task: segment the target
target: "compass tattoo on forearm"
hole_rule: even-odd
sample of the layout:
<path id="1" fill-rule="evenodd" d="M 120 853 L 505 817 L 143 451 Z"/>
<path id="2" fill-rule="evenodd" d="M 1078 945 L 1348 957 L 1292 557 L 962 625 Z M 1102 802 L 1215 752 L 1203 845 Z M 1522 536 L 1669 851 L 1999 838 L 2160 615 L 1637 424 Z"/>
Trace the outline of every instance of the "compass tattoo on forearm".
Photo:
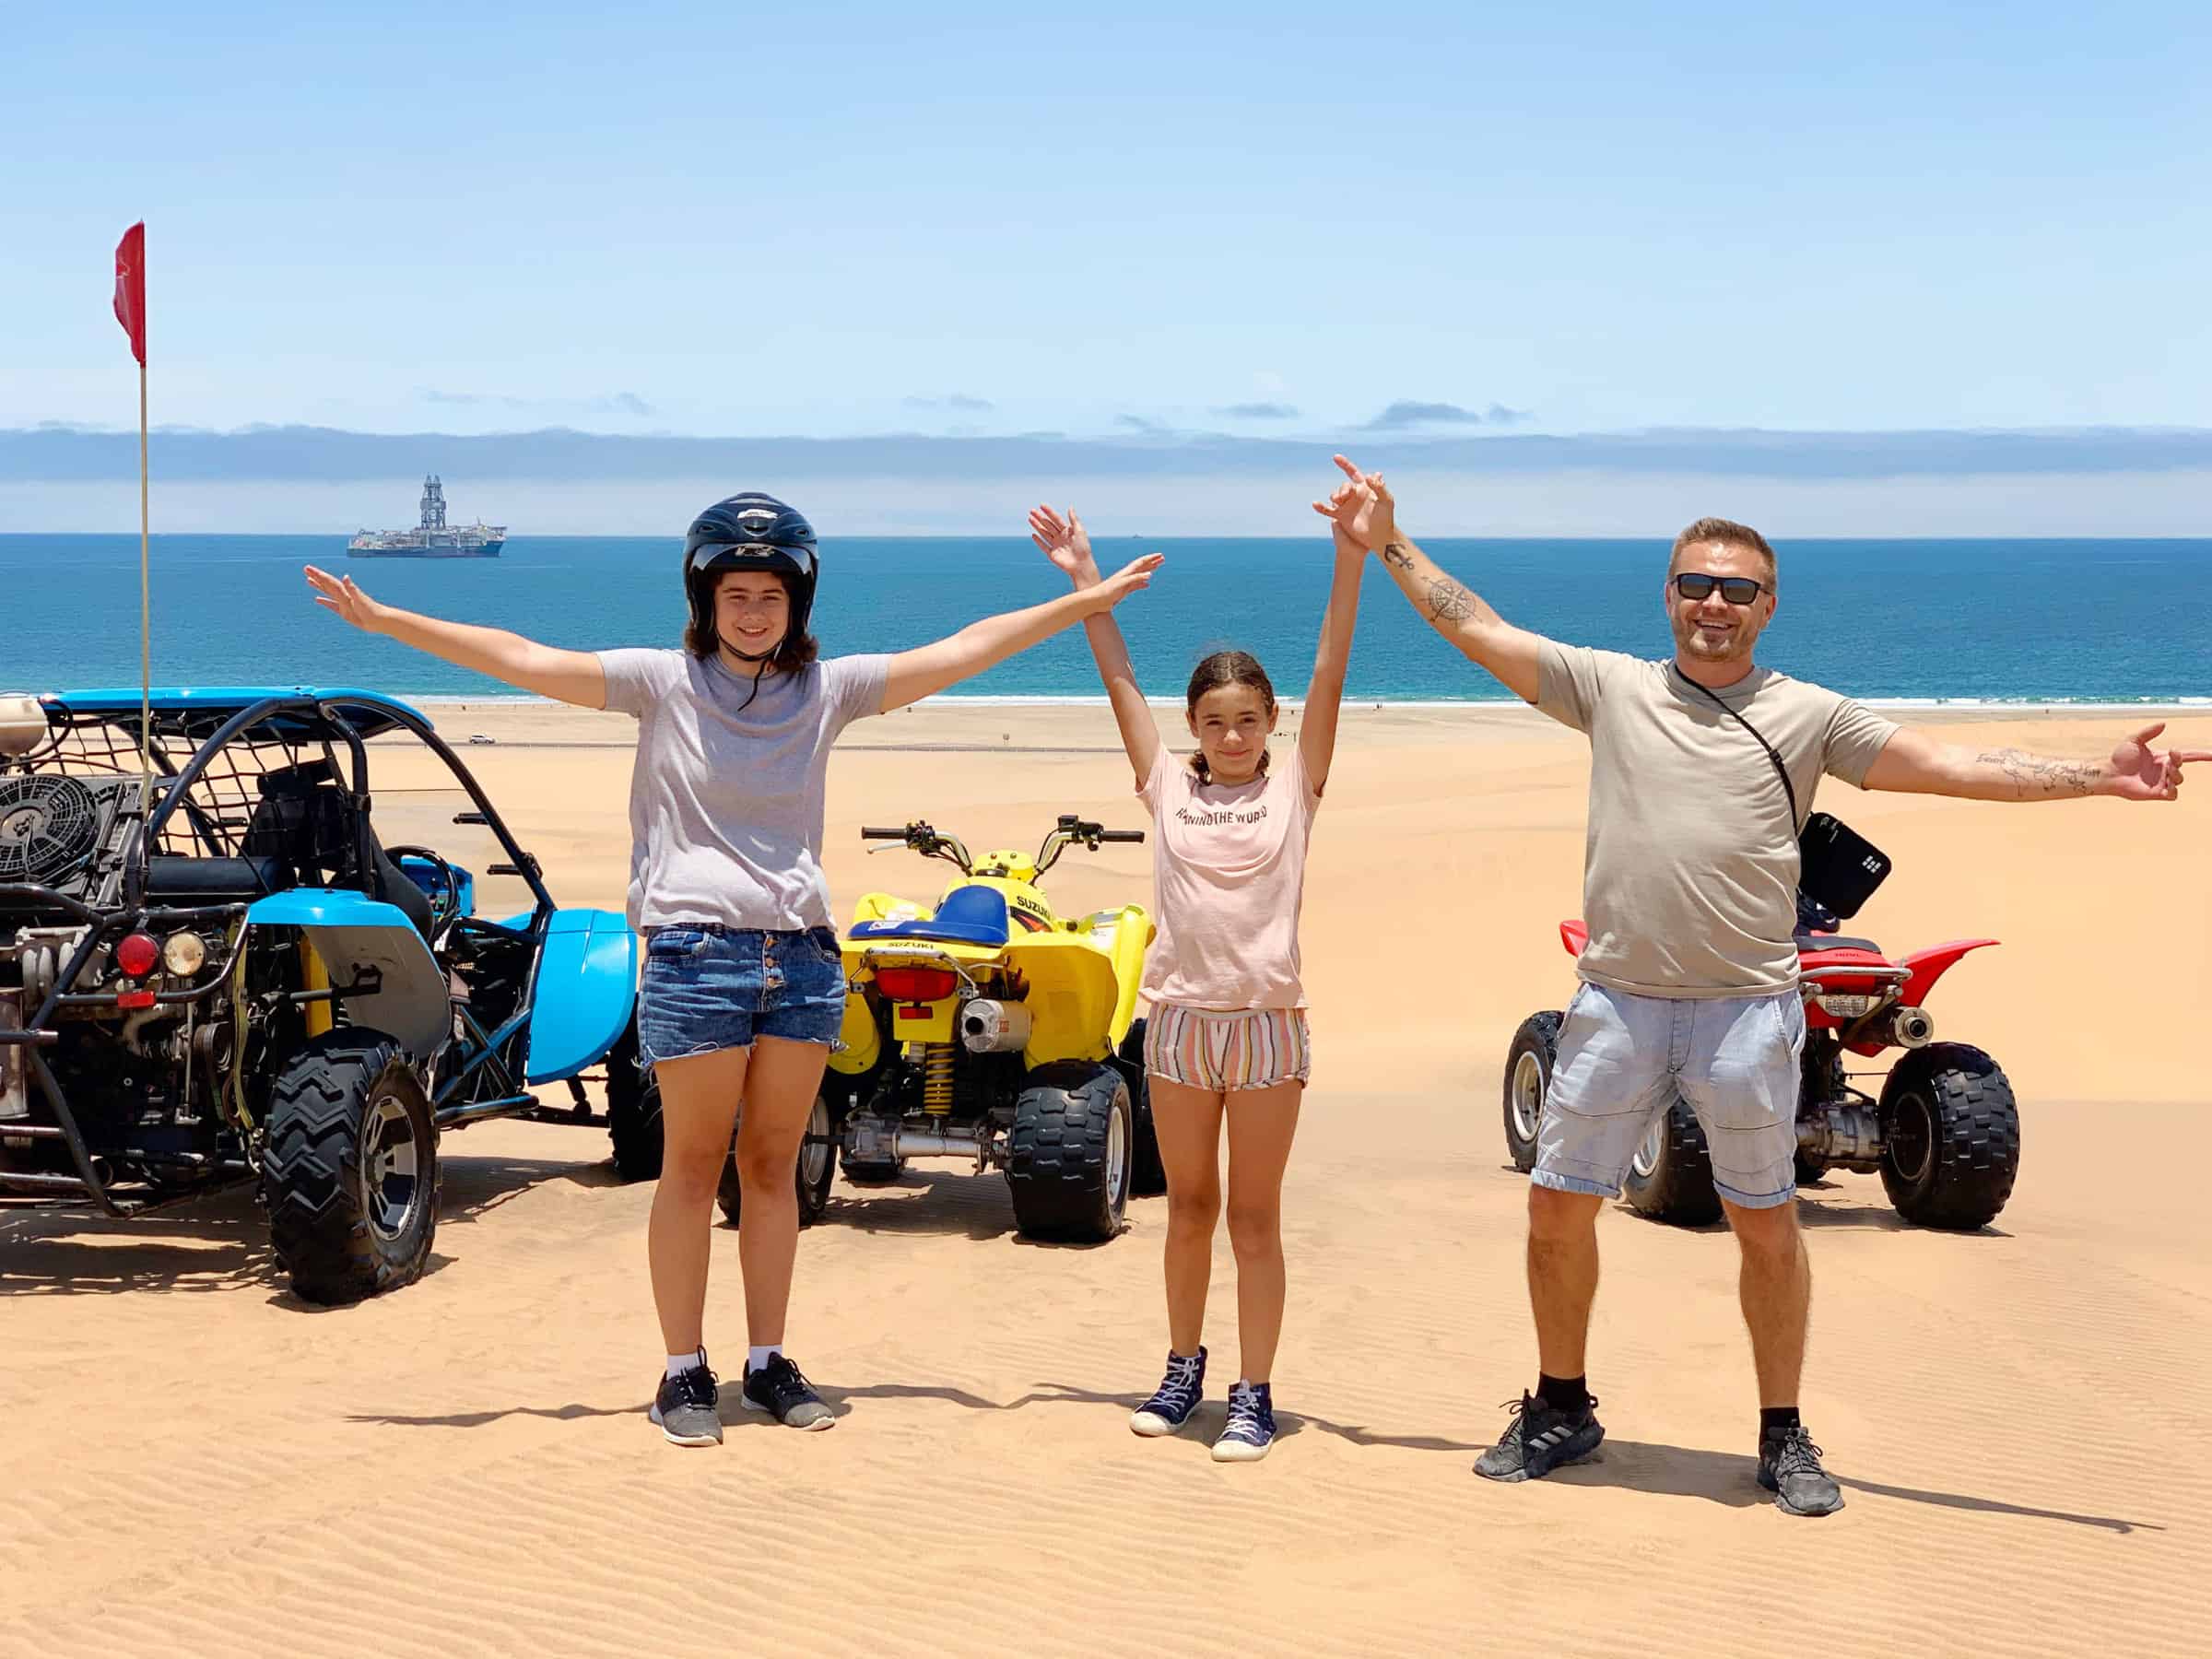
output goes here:
<path id="1" fill-rule="evenodd" d="M 1428 595 L 1431 619 L 1437 622 L 1464 620 L 1474 614 L 1477 602 L 1469 591 L 1448 578 L 1441 578 L 1430 582 Z"/>

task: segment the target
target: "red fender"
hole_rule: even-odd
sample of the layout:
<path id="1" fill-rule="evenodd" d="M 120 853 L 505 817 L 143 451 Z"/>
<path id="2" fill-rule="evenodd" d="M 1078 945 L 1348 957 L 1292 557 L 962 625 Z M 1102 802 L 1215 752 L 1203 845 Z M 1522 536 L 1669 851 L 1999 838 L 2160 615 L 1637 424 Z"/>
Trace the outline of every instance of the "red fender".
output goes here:
<path id="1" fill-rule="evenodd" d="M 1900 995 L 1901 1004 L 1921 1007 L 1941 976 L 1962 957 L 1971 951 L 2002 943 L 1993 938 L 1976 938 L 1946 942 L 1897 959 L 1897 965 L 1908 970 L 1910 976 Z M 1582 920 L 1565 920 L 1559 924 L 1562 944 L 1570 955 L 1579 956 L 1588 944 L 1589 932 Z"/>
<path id="2" fill-rule="evenodd" d="M 1989 937 L 1946 942 L 1898 959 L 1898 965 L 1908 970 L 1911 975 L 1900 994 L 1901 1003 L 1910 1006 L 1924 1006 L 1928 994 L 1944 973 L 1964 955 L 1982 947 L 1997 945 L 2001 942 Z"/>

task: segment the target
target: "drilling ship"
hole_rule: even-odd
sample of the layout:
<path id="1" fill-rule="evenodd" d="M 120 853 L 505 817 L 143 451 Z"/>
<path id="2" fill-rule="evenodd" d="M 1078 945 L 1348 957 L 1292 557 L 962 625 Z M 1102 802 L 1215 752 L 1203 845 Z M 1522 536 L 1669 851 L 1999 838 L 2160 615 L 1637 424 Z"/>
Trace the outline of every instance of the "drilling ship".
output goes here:
<path id="1" fill-rule="evenodd" d="M 441 481 L 437 476 L 427 477 L 420 502 L 420 523 L 416 528 L 378 533 L 362 529 L 348 544 L 348 558 L 474 559 L 500 557 L 506 536 L 506 527 L 481 524 L 449 527 Z"/>

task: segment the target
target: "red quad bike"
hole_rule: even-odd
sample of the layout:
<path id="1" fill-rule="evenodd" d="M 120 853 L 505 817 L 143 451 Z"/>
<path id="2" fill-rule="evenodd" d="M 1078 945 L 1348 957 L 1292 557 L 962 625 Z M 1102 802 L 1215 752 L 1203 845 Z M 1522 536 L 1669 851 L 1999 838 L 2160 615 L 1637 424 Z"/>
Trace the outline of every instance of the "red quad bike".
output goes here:
<path id="1" fill-rule="evenodd" d="M 1889 1199 L 1905 1221 L 1932 1228 L 1969 1230 L 1986 1225 L 2005 1207 L 2020 1159 L 2017 1101 L 2005 1074 L 1988 1054 L 1966 1044 L 1933 1042 L 1935 1026 L 1924 1005 L 1938 979 L 1964 954 L 1998 941 L 1976 938 L 1946 943 L 1892 960 L 1870 940 L 1802 930 L 1797 935 L 1807 1026 L 1797 1119 L 1796 1181 L 1803 1187 L 1834 1169 L 1880 1173 Z M 1641 1214 L 1682 1226 L 1710 1223 L 1721 1216 L 1702 1127 L 1689 1105 L 1677 1097 L 1641 1145 L 1625 1182 L 1626 1199 Z M 1524 1173 L 1534 1167 L 1541 1110 L 1550 1084 L 1562 1014 L 1547 1010 L 1525 1019 L 1512 1041 L 1503 1076 L 1503 1121 L 1512 1161 Z M 1871 1058 L 1901 1049 L 1876 1097 L 1853 1083 L 1875 1073 L 1846 1070 L 1846 1055 Z M 1579 956 L 1588 938 L 1584 924 L 1570 920 L 1559 930 L 1569 954 Z"/>

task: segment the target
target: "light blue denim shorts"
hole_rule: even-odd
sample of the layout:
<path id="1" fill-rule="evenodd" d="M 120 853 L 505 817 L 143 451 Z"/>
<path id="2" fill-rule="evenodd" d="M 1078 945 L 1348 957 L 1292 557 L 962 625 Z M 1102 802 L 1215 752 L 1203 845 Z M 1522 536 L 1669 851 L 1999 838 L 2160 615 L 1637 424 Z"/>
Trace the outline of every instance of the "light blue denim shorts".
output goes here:
<path id="1" fill-rule="evenodd" d="M 647 929 L 638 1009 L 640 1060 L 642 1065 L 751 1045 L 759 1036 L 830 1045 L 841 1027 L 846 984 L 836 935 L 829 927 L 789 931 L 735 929 L 717 924 L 683 923 Z"/>
<path id="2" fill-rule="evenodd" d="M 1693 1108 L 1704 1130 L 1717 1193 L 1740 1207 L 1771 1207 L 1786 1202 L 1794 1194 L 1795 1124 L 1806 1021 L 1796 991 L 1743 998 L 1678 999 L 1636 995 L 1584 982 L 1566 1009 L 1541 1122 L 1533 1181 L 1557 1190 L 1618 1197 L 1636 1150 L 1655 1120 L 1678 1096 Z"/>

